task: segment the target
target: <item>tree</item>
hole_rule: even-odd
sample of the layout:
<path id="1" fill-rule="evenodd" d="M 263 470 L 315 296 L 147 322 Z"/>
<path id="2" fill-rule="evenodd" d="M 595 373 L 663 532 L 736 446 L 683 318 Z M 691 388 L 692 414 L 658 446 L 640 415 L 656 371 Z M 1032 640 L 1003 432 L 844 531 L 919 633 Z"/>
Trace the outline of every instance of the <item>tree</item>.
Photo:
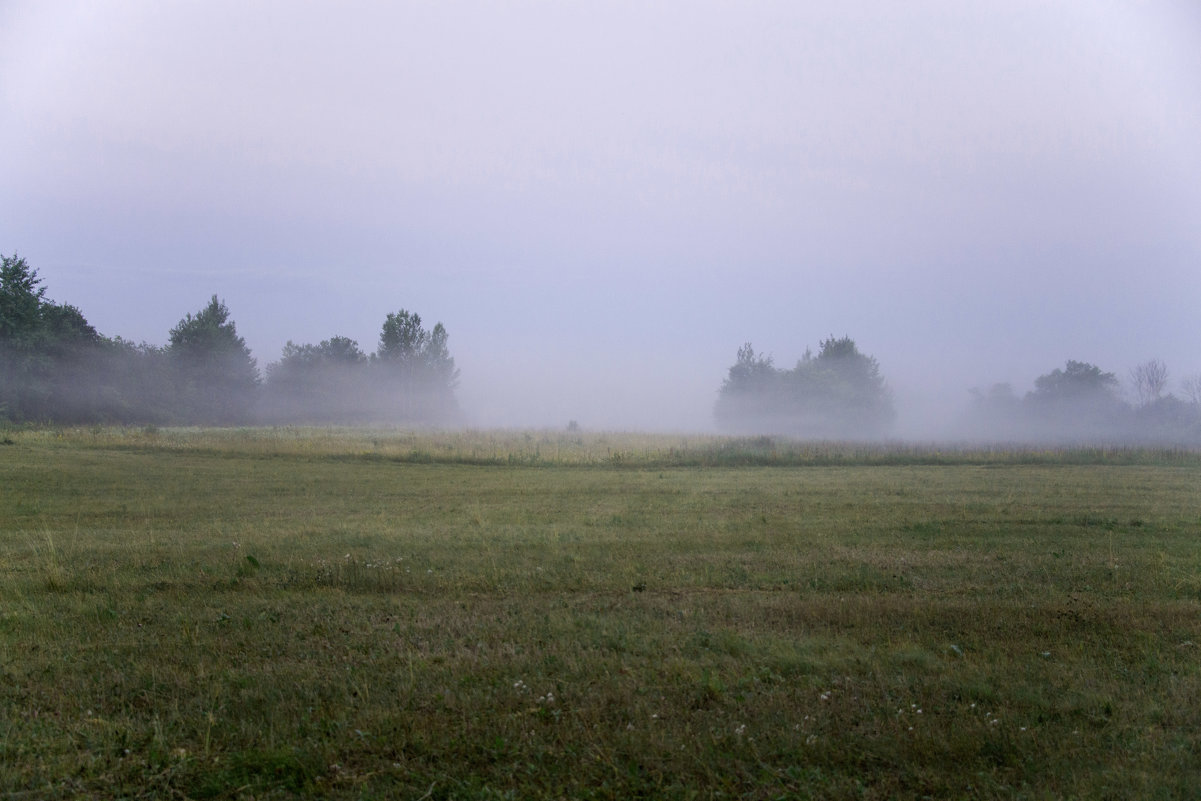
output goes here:
<path id="1" fill-rule="evenodd" d="M 1130 373 L 1131 380 L 1140 406 L 1145 406 L 1159 399 L 1167 385 L 1168 377 L 1168 370 L 1165 364 L 1157 359 L 1152 359 L 1135 366 Z"/>
<path id="2" fill-rule="evenodd" d="M 234 423 L 246 421 L 254 401 L 259 382 L 256 364 L 243 338 L 239 336 L 225 304 L 214 294 L 209 304 L 195 315 L 189 313 L 170 331 L 167 352 L 177 372 L 182 409 L 188 419 L 206 423 Z"/>
<path id="3" fill-rule="evenodd" d="M 894 415 L 891 396 L 875 359 L 860 352 L 852 338 L 830 338 L 821 342 L 817 357 L 808 351 L 792 370 L 776 370 L 770 357 L 756 354 L 749 342 L 743 346 L 720 391 L 715 413 L 719 425 L 730 430 L 766 433 L 780 433 L 811 437 L 874 437 L 886 434 Z"/>
<path id="4" fill-rule="evenodd" d="M 368 356 L 362 351 L 357 341 L 343 336 L 335 336 L 321 342 L 317 349 L 320 358 L 325 362 L 334 364 L 355 365 L 365 364 L 368 360 Z"/>
<path id="5" fill-rule="evenodd" d="M 52 348 L 67 349 L 99 345 L 103 339 L 96 330 L 86 319 L 81 310 L 74 306 L 45 303 L 40 310 L 41 326 L 44 335 Z"/>
<path id="6" fill-rule="evenodd" d="M 118 337 L 104 340 L 97 353 L 95 372 L 100 376 L 96 406 L 97 414 L 103 419 L 128 423 L 168 423 L 182 418 L 176 385 L 178 374 L 166 348 L 144 343 L 136 344 Z"/>
<path id="7" fill-rule="evenodd" d="M 1035 390 L 1028 396 L 1037 403 L 1077 403 L 1082 401 L 1091 402 L 1099 399 L 1107 401 L 1116 399 L 1117 379 L 1113 373 L 1104 372 L 1097 366 L 1087 363 L 1068 360 L 1064 369 L 1056 369 L 1035 379 Z"/>
<path id="8" fill-rule="evenodd" d="M 1164 394 L 1168 380 L 1168 369 L 1162 361 L 1153 359 L 1140 364 L 1131 370 L 1130 376 L 1138 401 L 1138 407 L 1134 410 L 1132 435 L 1139 440 L 1176 443 L 1201 441 L 1201 407 L 1196 400 L 1201 397 L 1201 379 L 1196 378 L 1182 382 L 1181 387 L 1187 396 L 1183 400 L 1170 393 Z"/>
<path id="9" fill-rule="evenodd" d="M 368 358 L 355 340 L 336 335 L 316 345 L 297 345 L 290 341 L 284 347 L 280 361 L 268 366 L 264 391 L 263 416 L 272 420 L 319 422 L 350 422 L 365 419 L 370 406 L 366 367 Z"/>
<path id="10" fill-rule="evenodd" d="M 771 356 L 763 354 L 756 354 L 751 343 L 747 342 L 738 350 L 736 363 L 729 368 L 728 376 L 723 385 L 723 389 L 738 394 L 762 394 L 773 390 L 778 376 Z"/>
<path id="11" fill-rule="evenodd" d="M 879 369 L 876 359 L 860 352 L 850 337 L 830 338 L 821 342 L 817 358 L 801 362 L 795 371 L 800 379 L 807 370 L 814 375 L 805 377 L 813 406 L 821 409 L 831 434 L 843 436 L 875 436 L 885 433 L 894 416 L 892 398 Z"/>
<path id="12" fill-rule="evenodd" d="M 1144 404 L 1134 410 L 1131 437 L 1140 441 L 1165 442 L 1163 443 L 1201 442 L 1201 418 L 1195 406 L 1169 393 Z"/>
<path id="13" fill-rule="evenodd" d="M 1026 396 L 1025 403 L 1040 436 L 1056 438 L 1090 438 L 1100 436 L 1114 436 L 1123 426 L 1122 418 L 1129 410 L 1117 396 L 1118 381 L 1113 373 L 1107 372 L 1090 363 L 1067 360 L 1065 367 L 1040 376 L 1035 381 L 1035 389 Z"/>
<path id="14" fill-rule="evenodd" d="M 448 420 L 459 413 L 454 394 L 458 384 L 459 372 L 448 349 L 448 334 L 442 323 L 437 323 L 432 332 L 423 328 L 420 315 L 403 310 L 388 314 L 382 327 L 374 362 L 386 392 L 394 398 L 399 397 L 399 413 L 402 419 L 431 422 Z"/>
<path id="15" fill-rule="evenodd" d="M 460 373 L 448 348 L 448 333 L 440 321 L 435 326 L 426 342 L 421 355 L 421 359 L 427 384 L 441 396 L 441 401 L 452 406 L 457 406 L 452 392 L 458 387 Z"/>
<path id="16" fill-rule="evenodd" d="M 382 327 L 377 352 L 378 359 L 393 369 L 414 369 L 419 362 L 421 353 L 428 342 L 429 334 L 422 326 L 421 316 L 403 309 L 398 312 L 388 314 Z"/>
<path id="17" fill-rule="evenodd" d="M 1181 383 L 1181 388 L 1184 394 L 1186 401 L 1201 411 L 1201 374 L 1186 377 Z"/>
<path id="18" fill-rule="evenodd" d="M 361 365 L 367 362 L 368 358 L 355 341 L 341 335 L 323 341 L 318 345 L 297 345 L 289 340 L 284 347 L 280 362 L 268 366 L 268 375 L 292 372 L 302 373 L 314 368 L 331 365 Z"/>
<path id="19" fill-rule="evenodd" d="M 37 272 L 21 256 L 0 257 L 0 415 L 21 419 L 53 419 L 72 421 L 92 419 L 89 396 L 95 386 L 94 353 L 103 340 L 77 307 L 49 302 Z"/>
<path id="20" fill-rule="evenodd" d="M 738 350 L 735 364 L 731 366 L 720 390 L 715 409 L 715 417 L 720 427 L 729 430 L 750 433 L 780 429 L 781 402 L 779 397 L 780 375 L 770 356 L 756 353 L 751 342 L 746 342 Z"/>
<path id="21" fill-rule="evenodd" d="M 36 270 L 31 269 L 25 260 L 15 255 L 0 257 L 0 417 L 25 418 L 36 409 L 40 394 L 38 385 L 39 363 L 37 351 L 39 312 L 45 290 L 41 285 Z"/>
<path id="22" fill-rule="evenodd" d="M 459 373 L 448 347 L 448 332 L 441 322 L 428 331 L 417 314 L 402 310 L 386 317 L 377 352 L 369 358 L 354 340 L 337 335 L 316 345 L 286 344 L 280 361 L 269 366 L 267 384 L 261 387 L 256 363 L 223 302 L 215 294 L 201 311 L 187 314 L 169 333 L 169 343 L 163 348 L 102 337 L 77 307 L 49 301 L 39 275 L 22 257 L 0 255 L 0 419 L 22 420 L 229 423 L 249 422 L 258 400 L 271 400 L 259 410 L 275 419 L 444 422 L 459 415 L 455 396 Z"/>
<path id="23" fill-rule="evenodd" d="M 39 328 L 41 308 L 46 290 L 43 286 L 36 270 L 32 269 L 24 259 L 15 254 L 10 257 L 0 255 L 0 344 L 11 346 L 34 336 Z"/>

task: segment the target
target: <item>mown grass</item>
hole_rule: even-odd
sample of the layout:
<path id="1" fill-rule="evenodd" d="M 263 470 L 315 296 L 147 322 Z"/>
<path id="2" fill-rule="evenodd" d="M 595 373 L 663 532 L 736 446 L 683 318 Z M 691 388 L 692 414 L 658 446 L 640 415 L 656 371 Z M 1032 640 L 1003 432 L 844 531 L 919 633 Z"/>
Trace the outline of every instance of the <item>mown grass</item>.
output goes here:
<path id="1" fill-rule="evenodd" d="M 0 797 L 663 798 L 1186 798 L 1195 795 L 1201 760 L 1201 465 L 1195 453 L 1107 449 L 1029 452 L 538 432 L 426 432 L 280 429 L 246 430 L 10 430 L 0 458 Z"/>

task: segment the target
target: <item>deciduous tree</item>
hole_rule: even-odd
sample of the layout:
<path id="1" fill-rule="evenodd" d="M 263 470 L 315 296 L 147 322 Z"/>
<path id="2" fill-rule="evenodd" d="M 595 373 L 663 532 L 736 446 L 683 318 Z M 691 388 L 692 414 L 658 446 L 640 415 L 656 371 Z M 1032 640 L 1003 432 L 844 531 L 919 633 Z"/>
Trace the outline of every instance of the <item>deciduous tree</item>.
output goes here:
<path id="1" fill-rule="evenodd" d="M 1159 399 L 1166 388 L 1168 379 L 1168 369 L 1164 362 L 1157 359 L 1152 359 L 1138 365 L 1131 369 L 1130 376 L 1140 406 L 1145 406 Z"/>
<path id="2" fill-rule="evenodd" d="M 189 313 L 170 331 L 167 352 L 177 372 L 181 402 L 186 418 L 206 423 L 239 423 L 248 420 L 259 382 L 256 364 L 243 338 L 239 336 L 225 304 L 214 294 L 209 304 L 194 315 Z"/>
<path id="3" fill-rule="evenodd" d="M 91 417 L 89 393 L 94 387 L 93 356 L 102 339 L 77 307 L 50 302 L 38 274 L 21 256 L 0 257 L 0 415 L 20 419 L 51 419 L 78 421 Z"/>
<path id="4" fill-rule="evenodd" d="M 317 345 L 297 345 L 290 341 L 284 347 L 280 361 L 268 366 L 261 412 L 265 419 L 273 421 L 302 422 L 359 422 L 369 418 L 372 406 L 367 365 L 368 358 L 355 340 L 335 335 Z"/>
<path id="5" fill-rule="evenodd" d="M 860 352 L 852 338 L 830 338 L 821 342 L 817 356 L 808 351 L 792 370 L 775 369 L 770 357 L 756 354 L 749 342 L 743 346 L 720 391 L 715 413 L 719 424 L 724 428 L 737 431 L 790 434 L 795 436 L 853 438 L 884 436 L 893 418 L 892 398 L 875 359 Z"/>
<path id="6" fill-rule="evenodd" d="M 431 332 L 423 327 L 421 317 L 402 308 L 399 312 L 388 314 L 383 325 L 374 361 L 381 379 L 395 396 L 399 413 L 403 419 L 427 422 L 442 422 L 454 418 L 459 413 L 453 390 L 457 388 L 459 374 L 448 348 L 448 333 L 440 321 Z"/>

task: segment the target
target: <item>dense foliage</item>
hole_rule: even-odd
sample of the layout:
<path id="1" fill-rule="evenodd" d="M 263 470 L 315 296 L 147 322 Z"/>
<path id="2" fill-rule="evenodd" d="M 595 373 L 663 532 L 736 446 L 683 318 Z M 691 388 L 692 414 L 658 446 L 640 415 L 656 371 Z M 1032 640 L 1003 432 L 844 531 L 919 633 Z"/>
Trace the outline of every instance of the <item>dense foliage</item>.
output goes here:
<path id="1" fill-rule="evenodd" d="M 165 348 L 104 337 L 91 326 L 78 308 L 49 301 L 37 271 L 15 254 L 0 261 L 0 421 L 228 424 L 291 422 L 449 422 L 459 414 L 454 394 L 459 374 L 447 346 L 448 333 L 440 322 L 430 332 L 422 328 L 420 317 L 404 310 L 388 315 L 381 332 L 379 352 L 368 357 L 352 339 L 336 336 L 317 345 L 286 344 L 280 361 L 267 367 L 265 382 L 226 305 L 215 295 L 199 312 L 187 314 L 169 333 Z"/>
<path id="2" fill-rule="evenodd" d="M 44 414 L 57 417 L 73 417 L 78 411 L 70 389 L 81 372 L 87 368 L 90 354 L 101 346 L 102 339 L 74 306 L 55 304 L 47 299 L 36 270 L 31 269 L 24 259 L 14 256 L 0 258 L 0 414 L 21 418 Z"/>
<path id="3" fill-rule="evenodd" d="M 775 369 L 770 357 L 756 354 L 750 342 L 743 346 L 721 389 L 715 412 L 718 423 L 723 429 L 746 433 L 776 433 L 807 437 L 838 438 L 874 438 L 886 435 L 894 417 L 892 399 L 875 359 L 860 352 L 852 338 L 830 338 L 822 342 L 817 357 L 808 351 L 792 370 Z"/>
<path id="4" fill-rule="evenodd" d="M 376 353 L 368 356 L 353 339 L 335 336 L 317 345 L 286 343 L 280 362 L 268 366 L 263 398 L 263 412 L 272 419 L 290 422 L 368 422 L 393 419 L 445 422 L 453 420 L 458 409 L 454 394 L 459 374 L 447 346 L 448 333 L 440 322 L 431 330 L 424 329 L 419 315 L 403 310 L 386 315 Z"/>
<path id="5" fill-rule="evenodd" d="M 1069 360 L 1064 365 L 1034 379 L 1034 389 L 1020 397 L 1008 383 L 998 383 L 985 390 L 974 389 L 966 414 L 957 422 L 948 419 L 943 436 L 979 441 L 1018 442 L 1079 442 L 1201 444 L 1201 375 L 1182 380 L 1183 398 L 1168 392 L 1169 374 L 1165 363 L 1152 359 L 1131 369 L 1129 386 L 1133 401 L 1124 398 L 1118 376 L 1091 363 Z M 774 434 L 807 439 L 875 439 L 888 435 L 894 416 L 892 397 L 875 358 L 861 353 L 851 337 L 831 338 L 821 342 L 817 356 L 808 351 L 792 370 L 776 368 L 771 357 L 755 351 L 750 342 L 742 346 L 721 387 L 715 409 L 716 422 L 723 431 L 745 434 Z"/>
<path id="6" fill-rule="evenodd" d="M 1021 440 L 1173 442 L 1201 442 L 1201 398 L 1182 399 L 1164 391 L 1167 385 L 1167 370 L 1163 363 L 1153 360 L 1131 370 L 1132 382 L 1137 399 L 1133 404 L 1122 399 L 1117 376 L 1090 363 L 1068 360 L 1065 365 L 1035 379 L 1033 390 L 1020 398 L 1009 384 L 997 384 L 985 391 L 973 390 L 974 401 L 965 430 L 971 434 L 1012 441 Z M 1186 392 L 1191 382 L 1185 381 Z"/>
<path id="7" fill-rule="evenodd" d="M 259 378 L 256 364 L 244 340 L 240 337 L 225 305 L 214 295 L 207 307 L 195 315 L 189 314 L 170 332 L 167 354 L 176 373 L 175 382 L 181 393 L 181 410 L 189 419 L 207 423 L 237 422 L 247 418 L 255 402 Z"/>

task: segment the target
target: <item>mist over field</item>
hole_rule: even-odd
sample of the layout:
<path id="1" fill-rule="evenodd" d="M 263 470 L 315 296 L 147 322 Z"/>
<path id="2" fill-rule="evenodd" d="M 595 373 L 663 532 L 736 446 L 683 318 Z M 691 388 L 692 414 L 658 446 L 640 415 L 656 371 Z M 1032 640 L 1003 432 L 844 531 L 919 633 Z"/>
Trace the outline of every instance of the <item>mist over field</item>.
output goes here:
<path id="1" fill-rule="evenodd" d="M 1196 0 L 493 0 L 0 0 L 0 798 L 1195 798 L 1201 748 L 1201 549 L 1201 3 Z"/>
<path id="2" fill-rule="evenodd" d="M 351 340 L 369 362 L 387 315 L 406 309 L 443 326 L 456 371 L 454 425 L 717 432 L 720 392 L 745 342 L 770 359 L 792 391 L 811 379 L 791 371 L 825 340 L 847 337 L 876 362 L 892 403 L 889 427 L 850 430 L 900 439 L 1180 437 L 1201 365 L 1201 13 L 1193 2 L 836 3 L 472 4 L 119 3 L 15 1 L 0 9 L 0 255 L 20 254 L 44 281 L 46 300 L 77 307 L 99 335 L 164 348 L 174 326 L 218 295 L 265 381 L 288 347 Z M 269 420 L 339 417 L 343 390 L 349 418 L 376 421 L 394 393 L 364 371 L 349 383 L 325 376 L 301 409 L 277 391 Z M 1037 383 L 1074 363 L 1099 368 L 1104 410 L 1080 416 L 1059 403 L 1073 388 Z M 849 434 L 845 421 L 827 426 L 777 404 L 766 418 L 785 435 Z M 1167 365 L 1168 379 L 1156 397 L 1140 397 L 1129 373 L 1152 359 Z M 836 409 L 840 391 L 816 381 L 816 407 Z"/>

